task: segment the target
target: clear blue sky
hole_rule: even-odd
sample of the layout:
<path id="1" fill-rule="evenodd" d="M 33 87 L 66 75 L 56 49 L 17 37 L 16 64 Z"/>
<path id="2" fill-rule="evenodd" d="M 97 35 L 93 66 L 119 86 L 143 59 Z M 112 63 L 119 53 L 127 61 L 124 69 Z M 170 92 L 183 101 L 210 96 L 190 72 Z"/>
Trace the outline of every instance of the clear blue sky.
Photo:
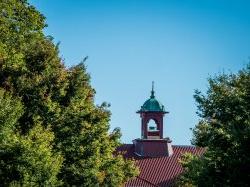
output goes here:
<path id="1" fill-rule="evenodd" d="M 164 136 L 168 136 L 173 140 L 173 144 L 189 144 L 192 134 L 189 128 L 194 127 L 198 120 L 195 103 L 193 96 L 195 88 L 205 92 L 207 88 L 207 78 L 221 72 L 236 72 L 247 64 L 250 54 L 250 1 L 232 0 L 183 0 L 177 1 L 157 0 L 30 0 L 30 3 L 37 7 L 47 18 L 48 28 L 44 31 L 49 35 L 53 35 L 55 43 L 60 41 L 60 50 L 67 66 L 77 65 L 85 56 L 90 56 L 86 63 L 91 77 L 91 84 L 97 91 L 95 102 L 100 105 L 104 100 L 112 104 L 110 108 L 112 113 L 111 122 L 111 130 L 116 127 L 120 127 L 123 133 L 122 142 L 129 143 L 134 139 L 140 137 L 140 120 L 139 115 L 135 113 L 150 95 L 151 82 L 155 80 L 155 95 L 170 113 L 165 117 Z"/>

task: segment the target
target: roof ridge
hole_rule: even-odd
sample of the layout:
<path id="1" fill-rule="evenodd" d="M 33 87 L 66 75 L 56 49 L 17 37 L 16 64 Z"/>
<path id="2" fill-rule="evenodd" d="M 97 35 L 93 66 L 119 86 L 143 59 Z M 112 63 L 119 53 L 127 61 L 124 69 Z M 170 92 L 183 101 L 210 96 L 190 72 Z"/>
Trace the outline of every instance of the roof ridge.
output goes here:
<path id="1" fill-rule="evenodd" d="M 136 177 L 139 178 L 141 180 L 145 181 L 145 182 L 150 184 L 156 187 L 160 187 L 159 186 L 147 180 L 142 178 L 139 176 Z"/>
<path id="2" fill-rule="evenodd" d="M 180 147 L 197 147 L 199 146 L 189 145 L 173 145 L 171 146 Z"/>

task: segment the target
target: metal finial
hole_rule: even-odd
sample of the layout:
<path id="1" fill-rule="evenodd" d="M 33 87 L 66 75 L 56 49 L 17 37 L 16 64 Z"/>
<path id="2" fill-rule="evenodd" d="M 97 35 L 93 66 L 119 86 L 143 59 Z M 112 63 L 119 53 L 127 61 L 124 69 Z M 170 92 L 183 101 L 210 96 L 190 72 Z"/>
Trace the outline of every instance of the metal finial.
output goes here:
<path id="1" fill-rule="evenodd" d="M 154 81 L 152 81 L 152 87 L 151 94 L 151 98 L 152 98 L 156 97 L 154 95 Z"/>

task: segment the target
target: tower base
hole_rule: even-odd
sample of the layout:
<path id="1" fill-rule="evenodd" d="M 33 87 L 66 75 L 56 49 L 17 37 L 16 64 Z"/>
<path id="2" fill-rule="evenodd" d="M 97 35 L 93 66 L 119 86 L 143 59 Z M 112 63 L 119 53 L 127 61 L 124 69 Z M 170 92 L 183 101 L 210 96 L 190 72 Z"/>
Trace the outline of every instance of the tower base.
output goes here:
<path id="1" fill-rule="evenodd" d="M 171 140 L 168 138 L 164 139 L 137 139 L 133 140 L 133 142 L 135 149 L 135 154 L 142 157 L 156 157 L 167 156 L 171 156 L 173 153 L 172 145 L 171 144 Z"/>

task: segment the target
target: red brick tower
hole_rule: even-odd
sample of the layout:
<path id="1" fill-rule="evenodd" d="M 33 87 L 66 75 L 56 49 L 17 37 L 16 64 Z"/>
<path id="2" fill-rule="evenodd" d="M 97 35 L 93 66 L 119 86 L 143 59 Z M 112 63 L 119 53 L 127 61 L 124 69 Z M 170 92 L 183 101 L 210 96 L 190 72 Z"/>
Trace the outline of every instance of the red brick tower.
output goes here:
<path id="1" fill-rule="evenodd" d="M 141 108 L 137 113 L 139 113 L 141 118 L 141 139 L 135 139 L 133 142 L 135 146 L 135 153 L 140 156 L 158 157 L 161 156 L 169 156 L 173 153 L 171 144 L 171 140 L 168 138 L 163 138 L 163 118 L 165 114 L 170 112 L 166 112 L 163 105 L 157 100 L 156 99 L 154 93 L 154 82 L 152 85 L 152 89 L 150 98 L 144 102 L 143 106 Z"/>

